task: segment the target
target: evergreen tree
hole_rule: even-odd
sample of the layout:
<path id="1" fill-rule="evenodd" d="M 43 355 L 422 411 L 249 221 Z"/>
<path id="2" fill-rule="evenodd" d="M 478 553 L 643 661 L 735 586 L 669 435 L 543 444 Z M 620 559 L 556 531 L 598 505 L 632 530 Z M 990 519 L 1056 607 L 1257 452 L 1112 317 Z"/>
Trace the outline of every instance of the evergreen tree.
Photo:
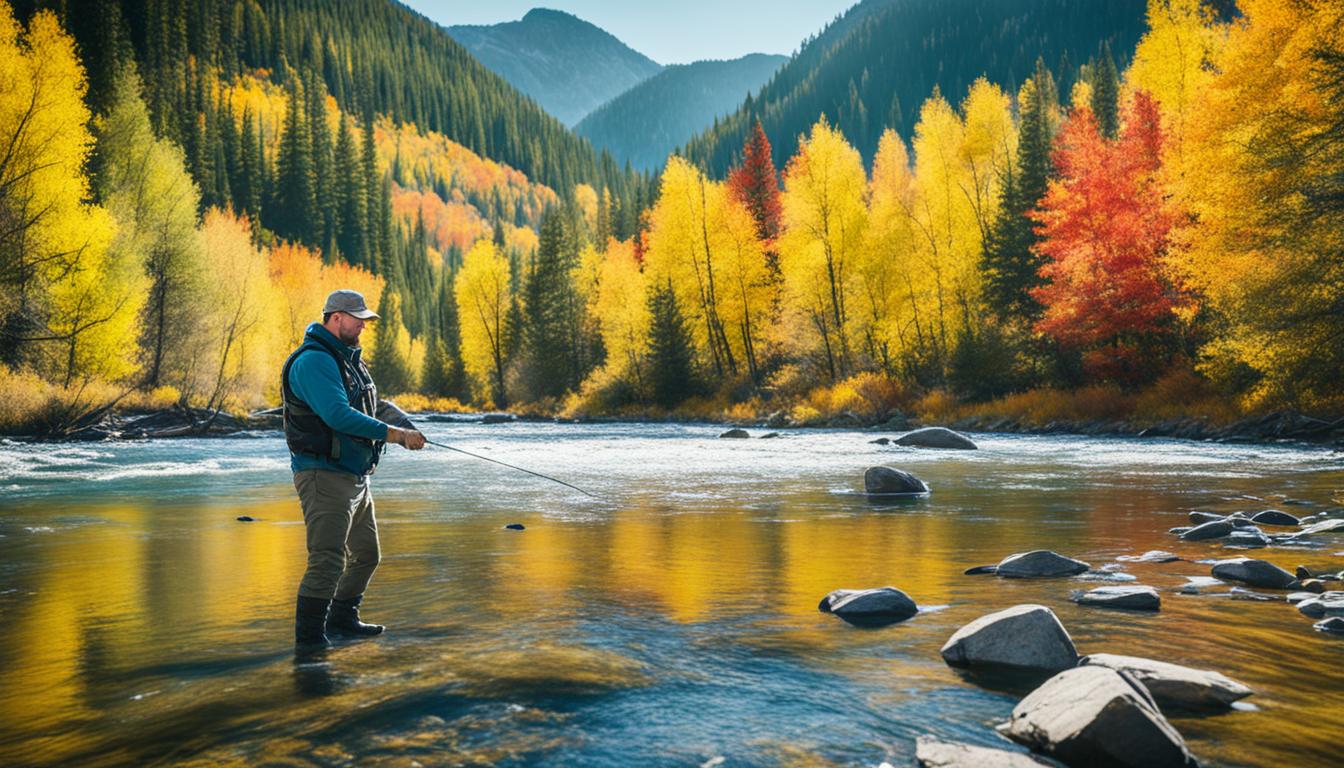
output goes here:
<path id="1" fill-rule="evenodd" d="M 314 244 L 315 205 L 314 182 L 311 160 L 311 146 L 303 116 L 301 92 L 296 87 L 290 90 L 286 119 L 278 152 L 274 196 L 269 225 L 279 236 Z"/>
<path id="2" fill-rule="evenodd" d="M 654 402 L 670 409 L 697 391 L 692 355 L 693 342 L 670 281 L 654 288 L 649 298 L 650 314 L 650 340 L 648 374 Z"/>
<path id="3" fill-rule="evenodd" d="M 1052 75 L 1039 58 L 1032 80 L 1023 90 L 1024 101 L 1020 106 L 1021 124 L 1016 165 L 1005 184 L 1000 212 L 990 231 L 984 254 L 985 296 L 992 312 L 1004 323 L 1025 321 L 1029 323 L 1038 318 L 1042 307 L 1029 292 L 1044 282 L 1038 273 L 1041 261 L 1031 248 L 1038 242 L 1034 222 L 1027 216 L 1044 194 L 1051 171 L 1050 152 L 1054 134 L 1053 115 L 1058 108 L 1058 96 Z"/>
<path id="4" fill-rule="evenodd" d="M 581 377 L 579 352 L 576 348 L 579 318 L 574 310 L 576 289 L 572 272 L 577 261 L 577 251 L 568 240 L 567 228 L 559 211 L 551 209 L 543 216 L 536 260 L 526 287 L 526 312 L 524 318 L 523 339 L 530 390 L 535 397 L 556 397 L 577 386 Z"/>
<path id="5" fill-rule="evenodd" d="M 390 283 L 385 285 L 378 305 L 379 319 L 374 322 L 374 354 L 369 361 L 369 368 L 380 391 L 390 395 L 408 393 L 414 390 L 414 375 L 403 344 L 405 332 L 400 319 L 400 298 Z"/>
<path id="6" fill-rule="evenodd" d="M 334 165 L 335 180 L 334 184 L 337 239 L 337 245 L 346 262 L 359 266 L 367 262 L 365 230 L 367 216 L 365 182 L 353 134 L 347 117 L 341 116 L 335 148 Z"/>
<path id="7" fill-rule="evenodd" d="M 454 398 L 465 403 L 470 397 L 469 385 L 460 353 L 461 342 L 457 306 L 452 274 L 445 268 L 440 272 L 437 302 L 437 318 L 431 333 L 425 366 L 424 389 L 428 394 Z"/>
<path id="8" fill-rule="evenodd" d="M 1091 107 L 1103 136 L 1109 139 L 1115 139 L 1119 130 L 1118 103 L 1119 77 L 1108 43 L 1103 43 L 1101 58 L 1093 69 L 1091 100 Z"/>

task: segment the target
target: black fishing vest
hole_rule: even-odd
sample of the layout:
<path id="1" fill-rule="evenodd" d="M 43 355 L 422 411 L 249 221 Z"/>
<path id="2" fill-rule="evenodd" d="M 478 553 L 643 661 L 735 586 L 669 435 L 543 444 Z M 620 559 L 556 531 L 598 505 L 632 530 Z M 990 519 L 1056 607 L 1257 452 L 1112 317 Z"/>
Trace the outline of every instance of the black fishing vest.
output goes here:
<path id="1" fill-rule="evenodd" d="M 378 399 L 375 383 L 363 361 L 353 362 L 328 340 L 310 331 L 306 333 L 304 343 L 288 357 L 282 369 L 282 408 L 284 433 L 288 447 L 294 453 L 315 455 L 339 462 L 341 455 L 338 434 L 330 427 L 302 400 L 296 395 L 289 383 L 289 374 L 294 361 L 307 350 L 320 350 L 330 355 L 336 362 L 351 407 L 372 418 L 376 418 Z M 376 467 L 386 443 L 346 434 L 350 440 L 369 446 L 372 452 L 372 466 Z"/>

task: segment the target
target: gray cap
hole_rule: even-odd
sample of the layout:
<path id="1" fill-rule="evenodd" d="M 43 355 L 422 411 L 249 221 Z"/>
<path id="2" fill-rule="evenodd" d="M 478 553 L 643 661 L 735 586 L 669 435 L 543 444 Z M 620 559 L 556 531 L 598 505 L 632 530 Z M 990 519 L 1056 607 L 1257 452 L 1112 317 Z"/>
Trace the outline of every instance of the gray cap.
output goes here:
<path id="1" fill-rule="evenodd" d="M 342 312 L 360 319 L 376 319 L 380 316 L 367 308 L 364 297 L 356 291 L 343 289 L 334 291 L 328 296 L 323 309 L 323 315 L 336 312 Z"/>

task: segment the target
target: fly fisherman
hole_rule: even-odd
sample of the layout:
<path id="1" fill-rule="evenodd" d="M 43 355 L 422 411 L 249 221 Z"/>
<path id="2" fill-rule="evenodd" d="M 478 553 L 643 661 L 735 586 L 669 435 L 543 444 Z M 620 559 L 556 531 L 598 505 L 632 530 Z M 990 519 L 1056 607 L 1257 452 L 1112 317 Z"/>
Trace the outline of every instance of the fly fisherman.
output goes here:
<path id="1" fill-rule="evenodd" d="M 360 622 L 359 606 L 381 556 L 369 479 L 389 441 L 417 451 L 425 446 L 425 438 L 395 405 L 379 400 L 374 382 L 361 358 L 359 337 L 367 322 L 380 317 L 368 309 L 361 293 L 339 289 L 328 296 L 320 323 L 309 324 L 302 344 L 288 358 L 282 370 L 283 424 L 306 530 L 308 566 L 299 587 L 296 612 L 296 644 L 303 647 L 327 646 L 331 636 L 366 637 L 382 634 L 384 626 Z"/>

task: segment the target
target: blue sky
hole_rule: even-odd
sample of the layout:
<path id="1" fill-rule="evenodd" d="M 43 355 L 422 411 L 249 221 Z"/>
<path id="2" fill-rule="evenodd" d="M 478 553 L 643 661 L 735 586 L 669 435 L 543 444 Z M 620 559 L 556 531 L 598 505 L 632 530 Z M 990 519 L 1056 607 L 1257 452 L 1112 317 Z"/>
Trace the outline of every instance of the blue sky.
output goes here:
<path id="1" fill-rule="evenodd" d="M 634 49 L 662 64 L 684 63 L 704 59 L 730 59 L 754 52 L 791 54 L 805 37 L 820 30 L 835 16 L 855 4 L 857 0 L 505 0 L 401 0 L 410 7 L 445 26 L 460 24 L 492 24 L 520 19 L 531 8 L 540 6 L 566 11 L 607 30 Z"/>

